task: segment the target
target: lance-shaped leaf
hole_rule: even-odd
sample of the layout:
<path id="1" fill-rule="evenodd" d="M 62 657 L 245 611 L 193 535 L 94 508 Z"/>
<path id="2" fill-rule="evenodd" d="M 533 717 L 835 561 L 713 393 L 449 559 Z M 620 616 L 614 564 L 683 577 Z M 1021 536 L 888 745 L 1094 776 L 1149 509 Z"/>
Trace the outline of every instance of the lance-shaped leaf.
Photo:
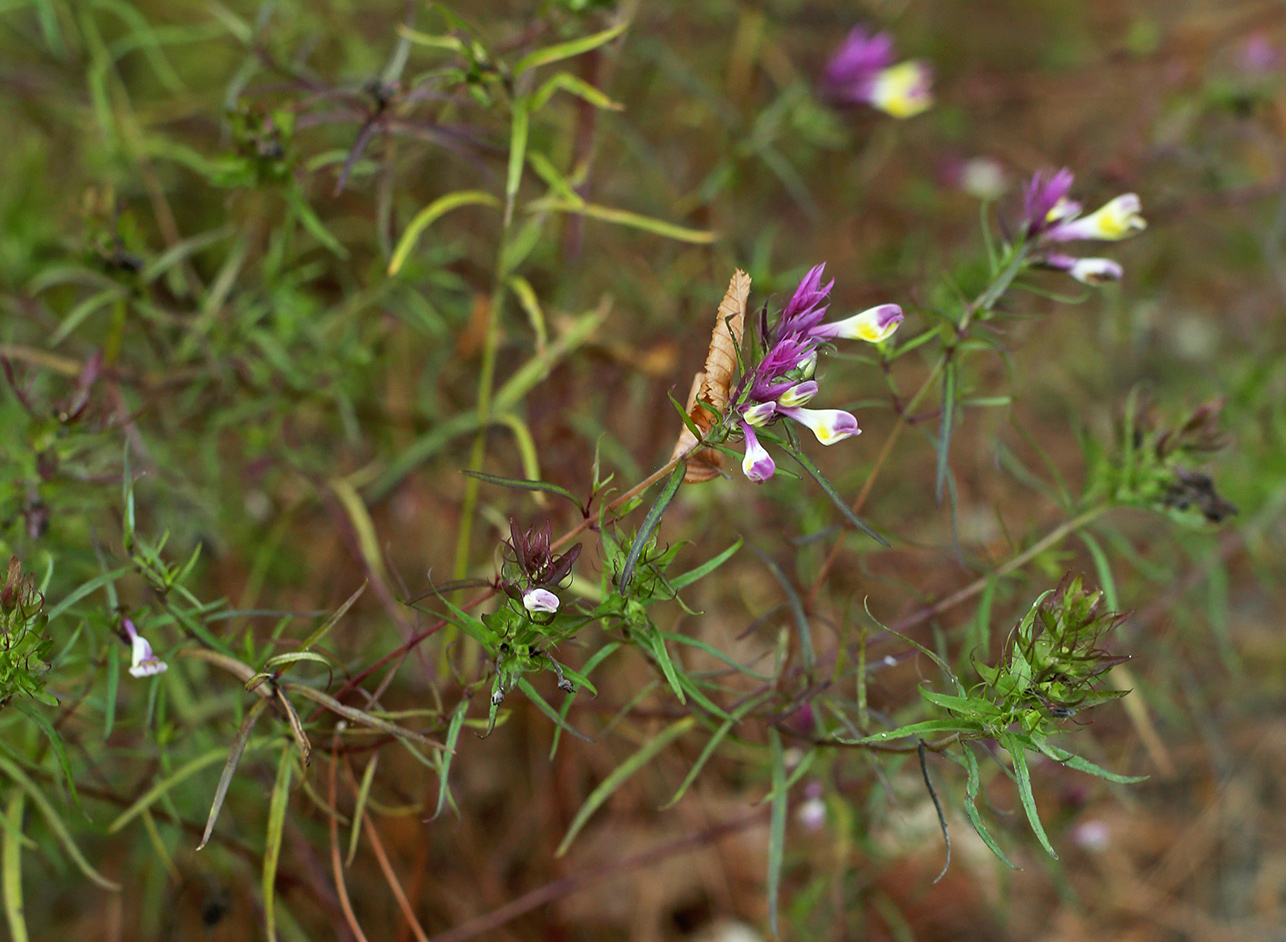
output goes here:
<path id="1" fill-rule="evenodd" d="M 629 778 L 644 766 L 668 744 L 691 729 L 697 721 L 692 717 L 685 717 L 668 726 L 645 744 L 610 773 L 591 793 L 574 818 L 565 837 L 555 852 L 556 857 L 562 856 L 595 811 Z"/>
<path id="2" fill-rule="evenodd" d="M 645 518 L 628 553 L 618 580 L 618 589 L 623 594 L 631 581 L 636 565 L 652 534 L 658 526 L 667 508 L 673 500 L 685 478 L 685 469 L 682 462 L 671 474 L 658 497 Z"/>
<path id="3" fill-rule="evenodd" d="M 245 750 L 251 732 L 255 724 L 266 708 L 269 700 L 260 698 L 251 705 L 238 729 L 218 784 L 201 841 L 196 849 L 200 851 L 206 846 L 211 836 L 234 773 Z"/>
<path id="4" fill-rule="evenodd" d="M 269 942 L 276 942 L 276 905 L 275 890 L 276 876 L 288 800 L 291 775 L 293 764 L 288 746 L 282 750 L 270 802 L 264 852 L 262 884 L 266 936 Z"/>

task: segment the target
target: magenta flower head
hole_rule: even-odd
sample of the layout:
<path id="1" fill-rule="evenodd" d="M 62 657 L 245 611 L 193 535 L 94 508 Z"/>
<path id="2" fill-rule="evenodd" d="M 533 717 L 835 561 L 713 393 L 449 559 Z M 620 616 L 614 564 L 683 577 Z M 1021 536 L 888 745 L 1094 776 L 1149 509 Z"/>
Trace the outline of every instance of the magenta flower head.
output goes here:
<path id="1" fill-rule="evenodd" d="M 894 55 L 892 41 L 886 32 L 869 36 L 862 26 L 853 29 L 827 65 L 824 81 L 824 92 L 836 102 L 867 104 L 898 118 L 908 118 L 926 111 L 932 104 L 932 69 L 927 63 L 917 60 L 893 64 Z"/>
<path id="2" fill-rule="evenodd" d="M 1028 236 L 1034 238 L 1055 222 L 1072 212 L 1079 212 L 1079 204 L 1069 203 L 1066 198 L 1075 176 L 1065 167 L 1048 177 L 1041 172 L 1035 173 L 1024 191 L 1024 207 L 1023 214 L 1025 231 Z"/>
<path id="3" fill-rule="evenodd" d="M 824 446 L 861 433 L 854 415 L 841 410 L 804 408 L 820 391 L 814 375 L 820 347 L 839 339 L 860 339 L 877 344 L 889 338 L 904 318 L 898 305 L 880 305 L 836 322 L 824 322 L 834 281 L 823 282 L 824 264 L 811 268 L 801 281 L 771 332 L 765 318 L 758 333 L 765 352 L 757 364 L 746 371 L 732 396 L 745 445 L 743 472 L 755 483 L 763 483 L 775 473 L 775 464 L 755 431 L 787 418 L 809 429 Z"/>
<path id="4" fill-rule="evenodd" d="M 558 610 L 559 600 L 555 592 L 568 577 L 581 551 L 581 544 L 576 544 L 566 553 L 556 554 L 551 550 L 552 528 L 548 521 L 541 527 L 521 531 L 511 518 L 511 538 L 506 544 L 512 552 L 511 565 L 506 567 L 508 571 L 502 578 L 500 586 L 508 597 L 520 602 L 529 613 L 552 613 Z"/>

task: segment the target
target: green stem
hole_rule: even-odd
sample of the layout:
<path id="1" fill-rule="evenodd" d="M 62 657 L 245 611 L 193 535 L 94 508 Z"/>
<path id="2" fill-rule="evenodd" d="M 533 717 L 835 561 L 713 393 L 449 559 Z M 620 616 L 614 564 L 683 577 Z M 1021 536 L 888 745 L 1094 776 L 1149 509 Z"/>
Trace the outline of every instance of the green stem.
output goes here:
<path id="1" fill-rule="evenodd" d="M 893 627 L 899 631 L 923 623 L 957 605 L 982 592 L 991 580 L 1000 578 L 1025 565 L 1038 555 L 1086 526 L 1109 508 L 1110 504 L 1099 504 L 1084 511 L 1056 527 L 1026 550 L 1015 556 L 987 575 L 980 578 L 954 593 L 896 623 Z"/>

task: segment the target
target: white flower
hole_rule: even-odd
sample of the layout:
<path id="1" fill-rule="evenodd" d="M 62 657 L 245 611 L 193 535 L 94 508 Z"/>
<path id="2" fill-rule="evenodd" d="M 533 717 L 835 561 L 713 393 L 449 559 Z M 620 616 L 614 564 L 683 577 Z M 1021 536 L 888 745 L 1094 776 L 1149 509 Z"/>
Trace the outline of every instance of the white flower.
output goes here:
<path id="1" fill-rule="evenodd" d="M 560 603 L 558 597 L 550 591 L 540 588 L 534 588 L 523 593 L 522 599 L 524 607 L 531 613 L 556 613 Z"/>
<path id="2" fill-rule="evenodd" d="M 132 676 L 139 678 L 162 673 L 168 669 L 168 665 L 154 654 L 150 643 L 138 633 L 132 621 L 126 617 L 124 621 L 124 626 L 131 639 L 132 660 L 129 672 Z"/>

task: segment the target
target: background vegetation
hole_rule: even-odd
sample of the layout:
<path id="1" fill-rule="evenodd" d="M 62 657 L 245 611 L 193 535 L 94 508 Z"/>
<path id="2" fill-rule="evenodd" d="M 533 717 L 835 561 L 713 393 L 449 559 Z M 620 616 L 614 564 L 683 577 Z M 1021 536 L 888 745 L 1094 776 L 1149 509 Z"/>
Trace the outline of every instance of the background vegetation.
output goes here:
<path id="1" fill-rule="evenodd" d="M 1279 3 L 936 2 L 473 5 L 467 12 L 399 2 L 0 0 L 0 344 L 10 381 L 0 397 L 0 551 L 18 561 L 5 578 L 0 763 L 4 902 L 13 938 L 196 939 L 738 938 L 733 930 L 801 939 L 1270 938 L 1285 919 L 1286 859 L 1277 771 L 1286 763 L 1281 608 L 1286 481 L 1285 22 Z M 595 482 L 613 476 L 588 518 L 664 464 L 683 425 L 666 395 L 683 400 L 734 268 L 753 276 L 752 309 L 783 306 L 806 270 L 826 261 L 834 315 L 896 301 L 908 317 L 884 352 L 842 346 L 824 361 L 826 404 L 854 410 L 864 434 L 809 455 L 888 547 L 856 531 L 808 475 L 755 485 L 737 475 L 673 492 L 634 585 L 648 620 L 589 621 L 557 648 L 580 690 L 563 696 L 549 671 L 530 673 L 487 725 L 495 656 L 467 615 L 438 619 L 480 591 L 430 585 L 496 578 L 511 526 L 575 528 Z M 1142 783 L 1113 784 L 1030 752 L 1027 788 L 998 728 L 970 744 L 852 744 L 902 723 L 969 716 L 923 698 L 1012 662 L 1011 629 L 1070 572 L 1104 593 L 1096 614 L 1133 613 L 1102 639 L 1118 663 L 1099 687 L 1131 695 L 1070 717 L 1039 704 L 1065 748 Z M 1057 272 L 1025 275 L 945 378 L 934 367 L 966 305 L 994 276 L 980 229 L 1013 240 L 1026 178 L 1064 165 L 1090 208 L 1126 190 L 1141 195 L 1148 232 L 1111 248 L 1125 279 L 1091 292 Z M 900 56 L 933 63 L 935 106 L 905 121 L 821 95 L 825 63 L 856 22 L 893 33 Z M 604 541 L 588 529 L 568 599 L 607 605 L 657 487 Z M 1206 468 L 1233 517 L 1199 481 L 1174 490 L 1176 461 L 1227 443 Z M 132 677 L 127 618 L 170 669 Z M 697 569 L 740 541 L 740 550 L 674 600 L 661 577 Z M 467 471 L 557 484 L 575 497 L 495 486 Z M 1009 870 L 969 825 L 975 806 L 995 847 L 1021 870 Z M 1182 455 L 1165 435 L 1195 414 Z M 1038 805 L 1050 856 L 1023 811 Z"/>

